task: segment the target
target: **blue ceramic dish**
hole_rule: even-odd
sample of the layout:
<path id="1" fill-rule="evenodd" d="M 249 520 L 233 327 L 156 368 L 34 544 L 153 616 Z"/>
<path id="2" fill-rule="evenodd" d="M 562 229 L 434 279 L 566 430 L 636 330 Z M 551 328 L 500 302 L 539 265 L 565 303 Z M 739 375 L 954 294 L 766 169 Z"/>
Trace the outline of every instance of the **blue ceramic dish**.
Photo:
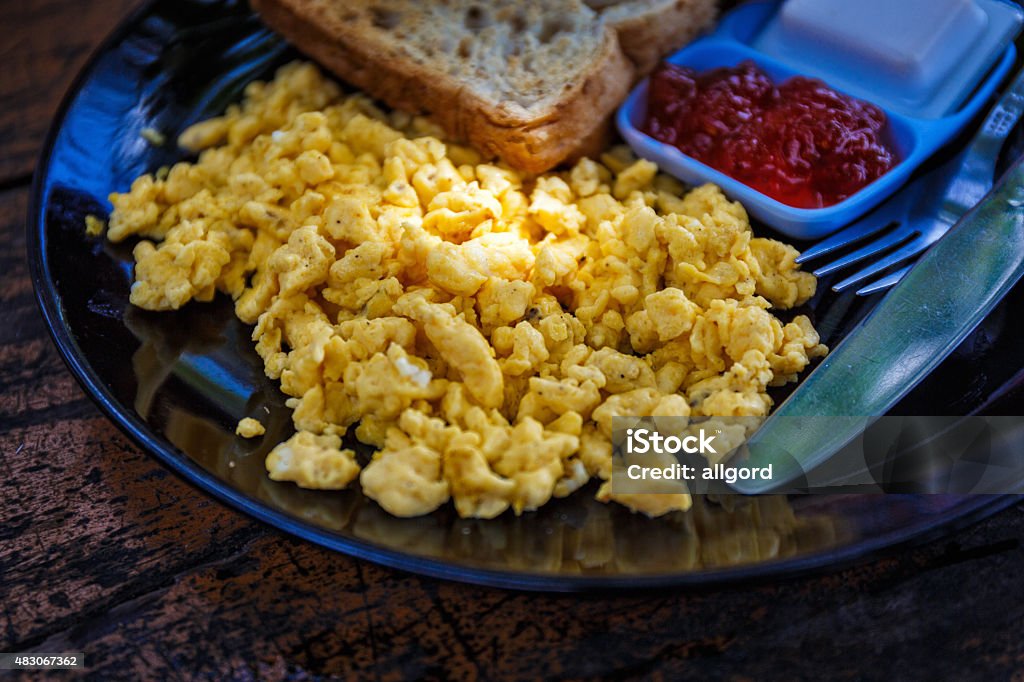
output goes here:
<path id="1" fill-rule="evenodd" d="M 658 141 L 641 130 L 646 113 L 648 80 L 639 83 L 618 111 L 617 120 L 619 131 L 637 154 L 658 164 L 660 168 L 690 184 L 715 183 L 732 198 L 741 202 L 752 216 L 794 239 L 818 239 L 862 216 L 896 191 L 926 159 L 952 140 L 985 106 L 1014 63 L 1016 56 L 1015 46 L 1010 45 L 982 83 L 955 113 L 938 119 L 915 118 L 897 113 L 877 103 L 888 117 L 888 134 L 901 160 L 893 169 L 855 194 L 834 205 L 818 209 L 796 208 L 782 203 L 696 160 L 670 145 Z M 773 0 L 742 5 L 725 17 L 714 34 L 697 41 L 668 57 L 668 63 L 690 67 L 700 72 L 719 67 L 734 66 L 745 60 L 754 60 L 776 83 L 798 74 L 781 62 L 750 47 L 749 43 L 781 4 Z"/>

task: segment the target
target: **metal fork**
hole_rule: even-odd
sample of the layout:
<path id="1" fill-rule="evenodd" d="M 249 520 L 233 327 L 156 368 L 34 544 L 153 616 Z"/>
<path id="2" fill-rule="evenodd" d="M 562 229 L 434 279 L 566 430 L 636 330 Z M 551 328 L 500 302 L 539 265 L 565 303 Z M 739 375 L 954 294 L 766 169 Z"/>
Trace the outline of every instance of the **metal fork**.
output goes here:
<path id="1" fill-rule="evenodd" d="M 967 211 L 981 200 L 993 186 L 996 163 L 1004 142 L 1024 111 L 1024 69 L 1021 69 L 989 112 L 984 123 L 963 152 L 916 179 L 865 217 L 806 251 L 796 259 L 801 264 L 872 236 L 895 224 L 892 231 L 845 256 L 816 269 L 813 274 L 820 277 L 847 267 L 877 254 L 882 257 L 834 285 L 833 291 L 842 292 L 918 255 L 945 234 Z M 912 263 L 856 291 L 863 296 L 889 288 L 898 282 L 912 267 Z"/>

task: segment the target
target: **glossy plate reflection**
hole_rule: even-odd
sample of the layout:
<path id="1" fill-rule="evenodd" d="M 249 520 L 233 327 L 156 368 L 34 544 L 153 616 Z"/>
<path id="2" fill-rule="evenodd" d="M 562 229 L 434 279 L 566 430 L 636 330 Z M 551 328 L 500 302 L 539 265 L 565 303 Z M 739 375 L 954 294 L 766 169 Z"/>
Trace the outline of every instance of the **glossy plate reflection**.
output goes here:
<path id="1" fill-rule="evenodd" d="M 55 341 L 72 372 L 105 413 L 141 446 L 185 479 L 228 504 L 285 531 L 342 552 L 399 568 L 452 579 L 510 587 L 565 591 L 614 587 L 645 587 L 765 579 L 855 561 L 889 546 L 929 537 L 1010 504 L 1014 498 L 889 495 L 697 500 L 692 511 L 653 520 L 593 501 L 587 490 L 519 518 L 508 514 L 491 521 L 459 519 L 450 508 L 414 520 L 392 518 L 357 492 L 316 492 L 268 480 L 262 464 L 268 449 L 291 433 L 291 419 L 282 394 L 263 374 L 261 363 L 226 297 L 171 313 L 148 313 L 128 305 L 132 244 L 113 245 L 84 235 L 85 215 L 108 215 L 107 193 L 126 190 L 135 176 L 185 158 L 172 142 L 156 147 L 141 136 L 145 128 L 158 130 L 171 142 L 191 122 L 219 113 L 254 78 L 264 78 L 297 54 L 260 25 L 243 3 L 158 0 L 127 20 L 98 52 L 72 88 L 53 124 L 36 177 L 29 223 L 29 257 L 40 306 Z M 1024 299 L 1019 285 L 943 366 L 897 407 L 897 412 L 922 414 L 1019 413 L 1024 383 L 1023 321 L 1007 312 Z M 875 301 L 830 294 L 825 280 L 817 297 L 797 313 L 812 315 L 827 344 L 835 345 Z M 234 426 L 242 416 L 259 416 L 268 428 L 263 438 L 247 441 L 234 436 Z"/>

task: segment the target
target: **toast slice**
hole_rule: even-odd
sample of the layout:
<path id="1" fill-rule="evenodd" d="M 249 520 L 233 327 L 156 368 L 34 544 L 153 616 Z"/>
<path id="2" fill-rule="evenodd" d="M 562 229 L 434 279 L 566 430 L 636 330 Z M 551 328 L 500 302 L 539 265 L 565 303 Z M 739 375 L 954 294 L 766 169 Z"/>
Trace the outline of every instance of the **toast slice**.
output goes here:
<path id="1" fill-rule="evenodd" d="M 690 42 L 713 23 L 717 15 L 717 0 L 585 0 L 587 5 L 602 15 L 610 26 L 616 30 L 622 49 L 635 65 L 638 76 L 645 76 L 652 71 L 661 58 Z"/>
<path id="2" fill-rule="evenodd" d="M 485 154 L 499 157 L 523 172 L 538 173 L 579 156 L 596 154 L 605 142 L 612 112 L 623 99 L 634 81 L 635 68 L 622 51 L 615 33 L 597 13 L 579 0 L 501 0 L 485 3 L 472 0 L 252 0 L 252 5 L 267 24 L 339 77 L 395 108 L 431 115 L 453 138 L 467 141 Z"/>

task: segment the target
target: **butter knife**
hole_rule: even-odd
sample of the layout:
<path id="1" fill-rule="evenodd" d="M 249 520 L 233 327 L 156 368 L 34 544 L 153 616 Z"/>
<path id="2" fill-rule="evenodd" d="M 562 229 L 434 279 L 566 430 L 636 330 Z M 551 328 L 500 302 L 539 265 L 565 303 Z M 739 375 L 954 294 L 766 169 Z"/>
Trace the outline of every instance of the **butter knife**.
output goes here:
<path id="1" fill-rule="evenodd" d="M 747 467 L 774 466 L 771 480 L 738 481 L 732 487 L 743 494 L 766 493 L 800 477 L 854 440 L 871 422 L 885 414 L 961 343 L 1024 274 L 1024 156 L 1016 160 L 993 189 L 923 256 L 907 274 L 754 433 L 748 443 Z"/>

